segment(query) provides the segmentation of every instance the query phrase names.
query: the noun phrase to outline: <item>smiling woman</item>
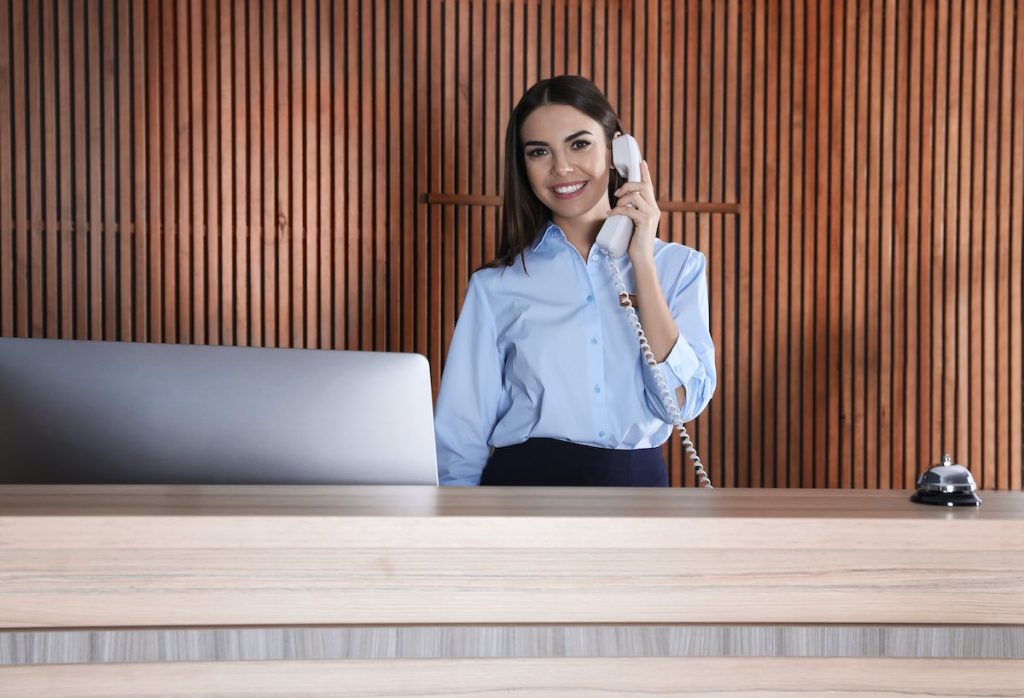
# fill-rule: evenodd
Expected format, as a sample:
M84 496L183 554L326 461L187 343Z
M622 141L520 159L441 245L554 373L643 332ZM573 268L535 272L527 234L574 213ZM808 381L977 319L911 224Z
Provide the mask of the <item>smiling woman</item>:
M526 92L512 114L507 128L502 232L498 258L473 274L451 344L436 406L436 429L440 482L452 485L668 486L661 446L671 434L674 406L686 421L695 418L709 402L716 383L714 349L708 328L708 302L704 255L677 243L664 243L656 238L660 215L648 166L642 163L639 182L623 182L612 163L610 143L624 128L603 94L591 81L575 76L561 76L539 82ZM635 227L626 258L614 261L630 296L636 296L644 329L657 365L648 371L640 346L621 305L604 256L594 247L599 230L610 215L629 216ZM662 402L659 379L675 394L675 406Z

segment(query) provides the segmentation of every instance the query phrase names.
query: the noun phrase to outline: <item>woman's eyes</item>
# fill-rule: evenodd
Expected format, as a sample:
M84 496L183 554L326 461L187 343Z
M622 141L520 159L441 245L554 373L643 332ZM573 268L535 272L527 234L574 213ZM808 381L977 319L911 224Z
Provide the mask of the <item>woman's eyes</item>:
M587 149L592 145L591 141L584 139L579 139L572 142L570 146L573 151L582 151ZM526 151L526 156L532 159L546 156L549 152L547 148L536 147Z

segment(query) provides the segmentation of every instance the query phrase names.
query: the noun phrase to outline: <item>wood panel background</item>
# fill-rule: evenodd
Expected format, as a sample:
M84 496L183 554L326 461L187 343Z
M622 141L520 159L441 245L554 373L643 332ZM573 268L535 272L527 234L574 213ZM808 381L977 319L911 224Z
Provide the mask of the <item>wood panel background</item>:
M449 0L192 1L0 0L0 335L114 340L416 351L429 356L436 382L470 271L495 252L503 129L513 104L539 78L563 72L586 74L603 87L651 161L663 209L662 235L706 252L720 377L717 395L691 431L717 485L908 488L919 471L948 450L987 488L1021 489L1024 469L1024 311L1024 9L1020 0L750 0ZM668 450L674 483L692 483L674 438Z

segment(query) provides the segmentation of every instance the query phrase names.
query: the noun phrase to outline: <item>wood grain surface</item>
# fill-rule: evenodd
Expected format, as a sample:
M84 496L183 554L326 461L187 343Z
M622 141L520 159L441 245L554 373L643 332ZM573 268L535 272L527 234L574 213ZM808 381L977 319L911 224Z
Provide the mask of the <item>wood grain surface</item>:
M1008 660L723 658L561 658L557 659L363 660L300 662L236 662L0 667L0 695L86 698L92 696L207 696L449 696L485 696L510 692L524 696L587 696L602 695L637 696L789 696L826 695L834 698L933 696L1015 696L1024 679L1024 662Z
M43 488L25 486L0 489L0 628L141 627L146 626L461 623L968 623L1024 624L1024 501L1018 493L986 493L982 509L950 510L911 504L903 492L726 491L541 489L146 487Z

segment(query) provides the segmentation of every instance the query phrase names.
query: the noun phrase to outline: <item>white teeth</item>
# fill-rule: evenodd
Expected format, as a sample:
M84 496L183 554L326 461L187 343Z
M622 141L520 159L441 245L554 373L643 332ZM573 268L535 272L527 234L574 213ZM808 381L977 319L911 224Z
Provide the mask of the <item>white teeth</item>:
M578 191L583 188L586 182L577 184L565 187L554 187L553 189L556 193L563 194L567 194L572 193Z

